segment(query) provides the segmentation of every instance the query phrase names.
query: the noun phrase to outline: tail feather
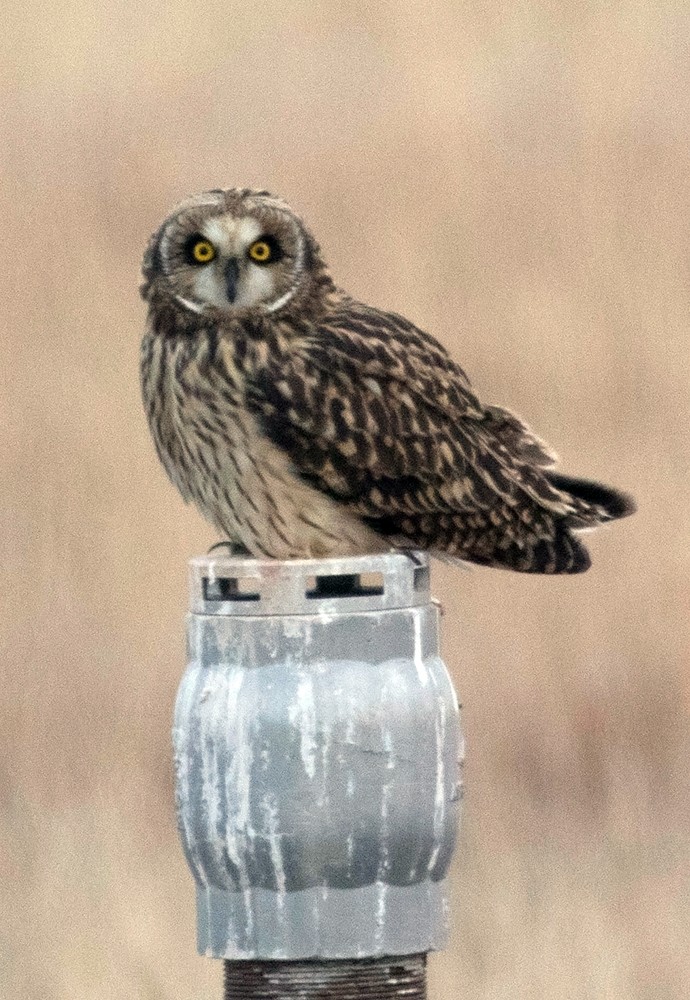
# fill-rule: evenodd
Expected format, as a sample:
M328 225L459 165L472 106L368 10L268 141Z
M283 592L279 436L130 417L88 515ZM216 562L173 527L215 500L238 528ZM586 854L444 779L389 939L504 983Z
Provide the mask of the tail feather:
M446 511L404 514L392 513L384 517L366 519L368 524L381 535L386 536L395 547L427 549L436 557L449 562L467 562L533 574L573 574L585 572L591 565L589 553L578 536L578 532L633 513L636 505L630 496L613 488L591 481L571 477L548 470L542 472L554 494L557 512L533 501L516 506L498 502L489 510Z
M407 517L401 520L393 517L372 522L372 526L380 533L387 536L396 548L404 549L410 547L428 549L433 556L447 562L467 562L532 574L574 574L586 571L591 563L587 549L562 520L543 526L544 533L539 535L517 521L497 527L489 521L482 527L469 527L463 514L452 514L435 518L428 515Z
M550 483L559 490L568 494L578 502L577 511L565 519L570 528L587 527L628 516L635 512L636 506L634 499L627 493L597 482L569 476L549 470L544 474Z
M530 545L521 546L515 543L503 548L496 548L490 553L473 551L470 546L457 555L459 559L477 564L506 569L521 573L555 575L583 573L591 566L591 559L586 547L563 526L559 525L553 538L539 540ZM432 550L433 556L438 553Z

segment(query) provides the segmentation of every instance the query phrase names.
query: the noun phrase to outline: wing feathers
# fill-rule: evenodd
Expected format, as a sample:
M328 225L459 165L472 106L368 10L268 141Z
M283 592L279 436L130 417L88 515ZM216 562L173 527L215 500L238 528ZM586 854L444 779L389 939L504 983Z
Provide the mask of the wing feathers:
M588 567L587 551L567 531L618 515L615 502L585 489L568 489L577 482L549 472L557 457L517 416L500 407L480 405L465 374L438 343L401 318L346 300L315 333L289 337L266 350L248 389L248 403L261 418L266 434L289 455L298 473L344 504L396 544L422 547L472 561L530 572L579 572Z

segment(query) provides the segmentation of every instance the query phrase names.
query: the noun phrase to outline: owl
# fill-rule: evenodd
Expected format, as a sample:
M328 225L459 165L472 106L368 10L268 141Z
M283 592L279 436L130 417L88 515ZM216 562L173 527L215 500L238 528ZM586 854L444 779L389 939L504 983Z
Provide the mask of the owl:
M152 237L144 256L142 294L149 308L141 355L141 383L145 408L158 455L173 484L237 549L254 557L285 559L357 555L397 549L421 549L443 558L532 573L558 574L583 572L591 563L579 533L633 512L632 498L610 487L555 472L555 453L517 416L505 408L480 403L466 375L440 343L405 318L356 301L334 283L314 237L296 213L282 200L260 189L214 189L181 202Z

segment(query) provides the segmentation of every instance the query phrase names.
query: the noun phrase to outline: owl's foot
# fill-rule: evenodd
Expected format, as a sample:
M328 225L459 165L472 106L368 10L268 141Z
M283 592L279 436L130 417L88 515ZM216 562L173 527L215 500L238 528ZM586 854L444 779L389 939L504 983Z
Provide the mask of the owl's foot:
M224 540L226 541L217 542L209 548L207 554L211 554L215 551L221 548L225 548L228 550L227 554L231 557L251 558L251 554L248 549L238 542L229 540Z

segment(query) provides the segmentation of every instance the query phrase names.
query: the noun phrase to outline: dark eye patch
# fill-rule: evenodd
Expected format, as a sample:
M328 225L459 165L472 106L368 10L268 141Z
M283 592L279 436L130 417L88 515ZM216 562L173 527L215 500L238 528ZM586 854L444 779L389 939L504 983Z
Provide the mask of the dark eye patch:
M273 264L282 259L285 255L281 245L275 236L268 234L263 234L253 241L253 245L257 243L266 243L270 250L270 258L264 263L269 264ZM256 264L261 262L254 261Z
M199 260L194 256L194 248L200 243L207 244L211 242L202 233L196 232L188 236L183 245L183 253L185 261L189 264L198 264Z

